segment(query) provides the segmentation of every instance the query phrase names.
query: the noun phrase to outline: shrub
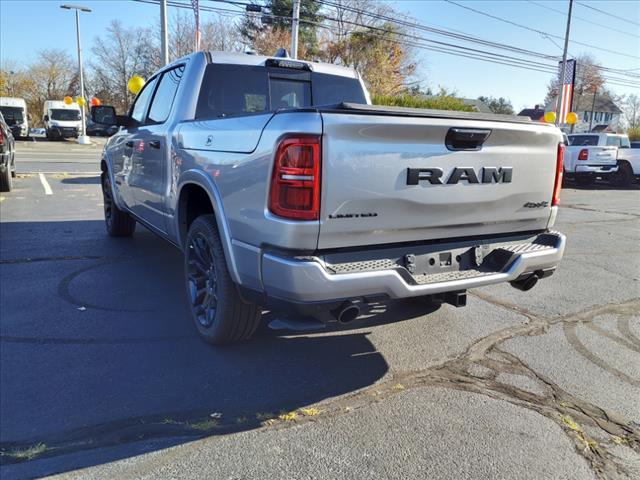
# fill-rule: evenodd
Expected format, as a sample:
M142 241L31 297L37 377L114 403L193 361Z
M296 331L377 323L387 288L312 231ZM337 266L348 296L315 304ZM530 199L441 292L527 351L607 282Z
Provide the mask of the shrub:
M382 105L404 107L443 110L475 111L473 107L465 104L459 99L452 96L442 95L427 97L408 95L410 94L401 94L397 95L374 95L371 102L375 105Z
M640 127L636 127L634 128L629 128L627 131L628 136L631 142L632 141L639 141L640 139Z

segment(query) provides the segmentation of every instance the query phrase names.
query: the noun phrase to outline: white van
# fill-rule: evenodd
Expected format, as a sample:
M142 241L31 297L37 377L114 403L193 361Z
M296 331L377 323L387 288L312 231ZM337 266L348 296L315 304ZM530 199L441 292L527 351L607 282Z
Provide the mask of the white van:
M10 128L14 137L17 138L24 138L28 137L29 131L27 106L25 100L21 98L7 97L0 97L0 110L7 124Z
M50 140L66 138L77 138L81 132L81 113L79 105L75 103L68 105L62 101L48 100L44 102L43 115L43 121L46 133L46 137Z

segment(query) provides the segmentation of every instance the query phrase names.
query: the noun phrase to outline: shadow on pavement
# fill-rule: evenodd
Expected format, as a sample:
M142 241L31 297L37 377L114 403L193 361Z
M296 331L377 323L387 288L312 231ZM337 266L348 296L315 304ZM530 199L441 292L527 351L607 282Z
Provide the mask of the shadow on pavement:
M368 339L363 327L415 317L435 308L416 301L403 304L402 312L391 303L371 305L366 321L352 323L357 332L335 326L318 335L277 333L263 327L253 340L230 347L211 347L199 339L190 319L183 289L181 253L142 228L131 240L106 238L102 221L1 223L3 243L0 259L0 283L12 286L0 290L1 417L0 446L4 475L28 477L71 470L185 442L199 437L257 428L265 419L369 386L384 376L389 366ZM24 458L25 449L35 446L44 449L32 461ZM131 450L121 447L141 441Z
M99 175L93 175L91 176L77 176L65 178L61 179L61 183L66 184L100 184L101 180Z
M640 190L640 182L637 180L630 185L621 186L609 181L597 180L589 184L580 184L573 180L564 180L562 187L565 188L570 188L578 190L608 190L631 191L635 191Z

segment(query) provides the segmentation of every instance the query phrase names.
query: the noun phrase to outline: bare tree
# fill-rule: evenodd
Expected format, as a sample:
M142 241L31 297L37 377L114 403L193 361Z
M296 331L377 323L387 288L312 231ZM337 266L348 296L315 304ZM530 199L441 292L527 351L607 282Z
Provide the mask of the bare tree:
M128 110L134 97L128 91L127 85L130 78L136 74L146 78L151 75L158 65L159 54L154 43L148 40L154 37L148 28L135 28L127 29L117 20L113 20L107 29L107 34L103 37L96 37L92 48L93 60L90 64L92 70L91 81L93 93L107 103L114 105L118 111L123 112Z
M320 56L322 60L347 66L359 70L373 95L390 95L407 92L415 82L411 81L416 68L416 48L404 42L406 31L380 17L397 17L397 12L387 5L370 0L336 0L334 5L323 10L324 22L327 27L320 32Z
M626 97L623 104L623 110L624 118L626 125L628 129L640 129L640 96L635 94L631 94Z
M217 16L205 21L201 26L201 48L204 50L239 52L244 51L244 46L240 32L240 28L238 24L227 17L221 16Z

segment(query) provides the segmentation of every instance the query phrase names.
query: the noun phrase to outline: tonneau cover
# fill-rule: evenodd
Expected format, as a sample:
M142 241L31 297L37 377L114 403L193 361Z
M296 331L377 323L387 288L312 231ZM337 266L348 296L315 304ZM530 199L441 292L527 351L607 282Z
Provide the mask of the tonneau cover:
M383 115L436 118L475 120L516 123L524 123L528 124L532 123L531 118L524 116L520 116L500 114L491 114L475 112L469 112L449 110L440 110L411 108L391 106L373 105L350 103L343 102L339 104L318 106L314 107L317 111L325 113L352 113L374 115Z

